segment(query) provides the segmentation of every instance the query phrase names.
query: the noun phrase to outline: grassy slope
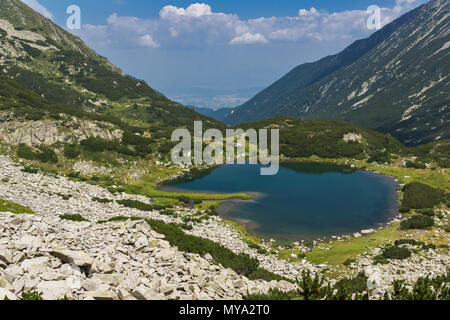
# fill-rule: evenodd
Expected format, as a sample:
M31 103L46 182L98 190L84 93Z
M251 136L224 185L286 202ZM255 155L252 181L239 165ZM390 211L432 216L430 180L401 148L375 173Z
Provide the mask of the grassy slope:
M127 192L140 194L151 197L174 198L178 198L182 196L186 196L194 200L222 200L236 198L246 200L253 198L250 195L243 193L224 194L188 192L170 192L158 190L157 186L159 182L169 179L179 173L179 170L175 168L157 168L150 174L145 176L143 180L137 181L126 187Z
M10 212L16 214L34 214L34 212L29 208L25 207L13 202L0 199L0 212Z

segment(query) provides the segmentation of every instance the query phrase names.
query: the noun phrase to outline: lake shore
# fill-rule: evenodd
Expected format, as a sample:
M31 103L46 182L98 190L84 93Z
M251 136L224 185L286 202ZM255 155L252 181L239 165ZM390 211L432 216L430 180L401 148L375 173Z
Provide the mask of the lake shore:
M380 221L369 224L360 229L354 228L350 232L346 231L342 232L333 232L325 236L312 236L292 235L287 238L265 233L257 232L260 226L257 220L247 217L241 217L238 215L230 214L236 207L245 206L258 206L258 202L264 197L270 196L270 192L266 195L262 192L253 192L245 191L242 187L239 189L252 196L252 200L232 199L227 199L223 201L217 206L217 210L220 216L226 220L230 220L241 224L248 229L249 232L262 239L268 240L272 238L278 240L278 243L288 244L292 242L303 241L308 243L329 241L339 237L345 237L365 231L369 229L377 230L381 227L387 226L391 221L398 217L398 186L395 186L390 200L393 204L385 205L391 208L384 214ZM349 174L362 170L343 164L337 164L325 162L305 161L285 161L281 164L302 164L307 163L312 165L312 168L308 167L308 169L315 173L325 173L334 171ZM195 183L195 175L190 175L189 179L184 178L172 180L169 184L164 187L163 191L184 193L189 191L183 186L187 183ZM199 185L188 192L207 192L208 184L202 183ZM381 184L391 185L392 178L385 176L390 179L388 184L387 180ZM198 177L203 180L209 178L201 173ZM215 192L219 191L222 192L224 188L214 189ZM229 174L233 175L232 171L227 169ZM370 179L376 178L375 173ZM270 183L264 179L265 183ZM225 190L229 192L230 188ZM291 169L288 165L286 168ZM374 182L379 180L377 178ZM181 183L180 187L177 186Z

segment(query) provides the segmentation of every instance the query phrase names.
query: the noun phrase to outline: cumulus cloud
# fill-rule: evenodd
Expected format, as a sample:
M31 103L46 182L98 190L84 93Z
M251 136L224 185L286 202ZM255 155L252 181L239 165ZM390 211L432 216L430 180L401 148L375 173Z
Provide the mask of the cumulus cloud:
M34 10L41 14L45 17L49 19L53 20L54 18L53 14L36 0L20 0Z
M309 10L305 9L301 9L299 10L299 14L297 15L302 16L312 16L310 15L314 16L319 15L319 11L313 7Z
M108 43L123 43L150 48L167 47L198 47L212 45L258 44L283 41L292 42L308 40L321 41L327 41L357 39L370 35L374 30L367 30L367 21L370 15L364 10L349 10L338 12L329 12L315 8L305 9L299 9L297 15L290 17L262 17L255 19L241 20L238 15L214 12L210 5L203 3L194 3L185 8L169 5L162 8L159 13L159 17L154 19L143 19L135 17L120 16L116 13L109 16L105 25L83 27L79 35L88 41L101 37L108 37ZM386 24L425 1L426 0L396 0L395 6L391 8L381 8L382 25Z
M159 47L159 44L155 42L150 34L148 34L141 36L138 40L138 44L145 47L150 47L155 48Z
M264 43L268 43L268 40L262 34L258 33L254 34L250 33L246 33L242 35L237 37L236 37L230 41L230 44L249 44Z
M163 19L169 19L174 18L181 16L198 18L204 16L209 16L213 14L210 6L206 4L194 3L196 4L192 4L185 9L184 8L180 8L170 5L163 7L160 12L160 17Z

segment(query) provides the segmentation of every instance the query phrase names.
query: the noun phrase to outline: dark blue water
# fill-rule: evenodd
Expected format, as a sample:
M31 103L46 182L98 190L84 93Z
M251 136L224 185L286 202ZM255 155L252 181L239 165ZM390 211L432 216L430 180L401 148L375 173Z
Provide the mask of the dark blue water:
M224 193L247 192L255 195L254 199L249 201L235 200L228 201L219 207L219 212L222 217L236 221L245 225L256 234L267 239L272 238L282 241L290 241L307 240L357 232L363 229L373 228L389 221L397 212L397 198L396 191L398 184L392 179L386 176L366 171L358 171L333 165L311 164L291 164L282 166L277 176L261 176L259 165L226 165L191 179L182 179L166 185L163 189L170 191L188 191Z

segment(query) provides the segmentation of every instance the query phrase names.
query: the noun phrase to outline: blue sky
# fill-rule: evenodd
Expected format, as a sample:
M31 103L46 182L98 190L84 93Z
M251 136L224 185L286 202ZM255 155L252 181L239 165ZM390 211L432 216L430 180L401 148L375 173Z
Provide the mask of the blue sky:
M383 25L425 2L425 0L303 0L296 1L282 0L213 0L202 2L191 1L135 0L22 0L27 4L49 17L56 23L65 27L67 17L66 8L73 4L80 6L82 15L82 28L73 32L78 35L99 53L107 57L127 73L146 80L151 86L172 98L183 103L213 108L228 107L239 105L301 63L309 62L340 51L357 39L367 37L375 31L367 29L367 21L371 15L366 12L367 6L376 5L381 8L381 21Z

